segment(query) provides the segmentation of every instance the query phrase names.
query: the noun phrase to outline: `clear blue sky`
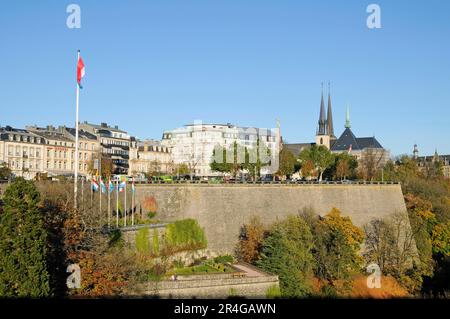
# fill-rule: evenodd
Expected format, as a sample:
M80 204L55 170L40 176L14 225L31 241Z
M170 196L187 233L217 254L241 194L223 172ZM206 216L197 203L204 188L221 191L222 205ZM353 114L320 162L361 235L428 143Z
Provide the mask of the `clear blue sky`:
M21 127L30 124L73 125L75 112L75 78L76 50L80 48L86 67L86 75L80 101L80 120L117 124L139 138L160 138L163 130L178 127L198 119L208 122L230 122L246 126L275 127L276 119L280 119L284 139L290 142L313 142L319 113L320 83L331 80L335 129L337 136L343 131L346 102L350 103L352 129L357 136L374 136L394 154L411 153L413 144L417 142L421 154L450 153L450 1L355 1L243 0L62 1L19 1L2 2L0 13L0 56L2 72L0 79L0 124ZM382 29L371 30L366 27L366 6L374 2L381 6ZM81 6L81 29L67 29L66 24L66 6L75 2Z

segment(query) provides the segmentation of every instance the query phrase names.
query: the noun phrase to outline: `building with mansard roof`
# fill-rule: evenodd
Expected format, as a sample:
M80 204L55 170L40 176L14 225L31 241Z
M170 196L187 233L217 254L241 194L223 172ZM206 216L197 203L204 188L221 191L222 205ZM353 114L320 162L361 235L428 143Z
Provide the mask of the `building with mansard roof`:
M436 149L435 155L423 156L419 156L419 151L416 143L413 150L413 157L416 161L420 171L425 172L437 162L439 161L442 167L442 173L445 178L450 178L450 154L446 155L439 155Z

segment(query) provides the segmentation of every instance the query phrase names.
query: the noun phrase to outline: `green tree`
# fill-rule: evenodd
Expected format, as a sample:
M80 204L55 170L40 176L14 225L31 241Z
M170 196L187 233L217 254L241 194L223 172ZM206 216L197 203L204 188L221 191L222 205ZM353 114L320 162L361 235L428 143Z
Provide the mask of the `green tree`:
M261 168L270 164L270 149L264 145L262 147L258 138L256 147L245 147L244 150L244 162L241 168L247 170L251 178L255 179L260 176Z
M333 178L337 180L341 180L349 178L354 178L356 174L356 168L358 167L358 163L354 156L351 155L346 152L338 153L334 158L334 162L329 169Z
M305 221L300 216L290 216L286 220L274 224L267 238L263 241L261 258L256 264L263 269L279 276L281 292L284 297L303 297L309 295L311 290L310 284L313 273L313 268L314 260L311 251L313 244L313 237L309 228Z
M213 152L210 167L212 171L220 172L225 173L229 173L235 177L242 168L242 163L244 162L244 158L240 159L239 153L242 152L239 145L235 142L227 149L217 144L213 150Z
M322 181L323 174L327 168L329 168L334 162L334 156L326 147L322 145L318 146L314 144L311 148L305 149L300 153L299 157L301 164L302 164L309 160L313 163L316 170L318 174L319 181Z
M5 207L0 215L0 296L39 297L45 297L50 295L49 274L47 270L47 251L46 247L47 233L44 227L44 218L38 206L40 195L34 184L19 177L6 189L3 199Z
M445 224L441 223L435 225L432 231L432 245L434 254L440 254L446 257L450 257L450 221Z
M176 169L177 170L177 174L182 175L186 175L190 174L190 171L188 165L184 163L180 164L179 164Z
M288 176L294 173L295 171L295 165L297 161L293 153L286 148L285 147L280 151L279 158L279 169L277 173L278 175L283 176Z
M0 164L0 180L6 180L10 178L12 173L11 170L6 162L4 162Z
M315 243L314 254L317 265L316 272L319 278L327 281L331 287L341 288L336 286L337 280L344 280L343 288L348 288L350 281L351 275L359 270L362 263L362 258L359 253L364 237L363 231L352 223L349 217L342 217L339 209L333 208L326 216L318 221L314 230Z

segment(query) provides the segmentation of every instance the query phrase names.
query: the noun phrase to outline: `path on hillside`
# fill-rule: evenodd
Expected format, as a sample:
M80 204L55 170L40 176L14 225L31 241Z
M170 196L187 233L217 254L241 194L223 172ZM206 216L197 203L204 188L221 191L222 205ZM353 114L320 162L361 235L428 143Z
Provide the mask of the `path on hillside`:
M241 263L237 263L239 264L233 264L233 268L234 267L246 273L247 277L257 277L262 276L262 274L253 268Z

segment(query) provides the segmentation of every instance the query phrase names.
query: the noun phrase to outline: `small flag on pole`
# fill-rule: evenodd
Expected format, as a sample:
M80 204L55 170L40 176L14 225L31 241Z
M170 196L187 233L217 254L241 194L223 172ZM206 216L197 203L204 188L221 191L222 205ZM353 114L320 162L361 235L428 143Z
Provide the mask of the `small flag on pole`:
M91 186L93 191L95 192L99 190L99 185L97 181L93 179L91 182Z
M103 178L100 178L100 182L101 190L102 193L106 193L107 191L106 186L102 179Z
M119 183L118 188L119 192L123 192L124 191L126 186L126 183L127 182L123 181Z
M109 193L112 193L114 189L114 186L111 180L109 180Z
M82 88L81 83L81 79L84 77L85 73L85 68L84 63L81 57L81 55L78 60L77 67L77 81L80 88Z

